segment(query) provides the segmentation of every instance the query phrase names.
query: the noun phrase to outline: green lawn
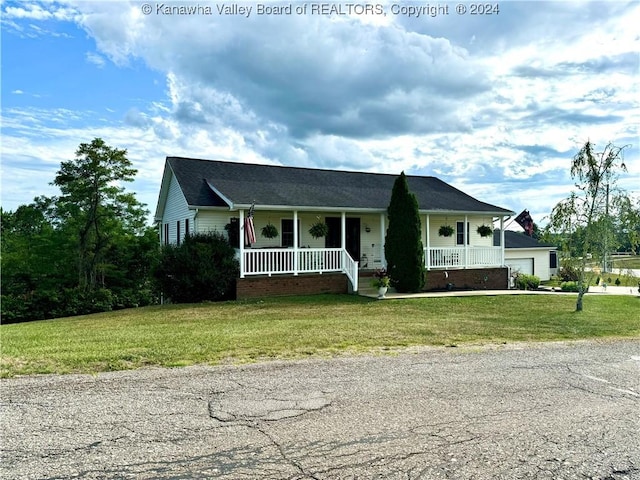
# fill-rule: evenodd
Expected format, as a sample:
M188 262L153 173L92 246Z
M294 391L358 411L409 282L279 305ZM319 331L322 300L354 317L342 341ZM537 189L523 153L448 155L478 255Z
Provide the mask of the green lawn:
M136 368L149 365L168 366L249 362L277 358L294 358L374 351L412 345L452 345L617 337L640 337L640 299L633 296L585 296L585 312L575 313L575 295L552 295L426 298L419 299L378 301L350 295L328 295L271 299L260 301L147 307L85 316L0 326L1 351L0 376L7 377L24 374L81 372L85 373Z

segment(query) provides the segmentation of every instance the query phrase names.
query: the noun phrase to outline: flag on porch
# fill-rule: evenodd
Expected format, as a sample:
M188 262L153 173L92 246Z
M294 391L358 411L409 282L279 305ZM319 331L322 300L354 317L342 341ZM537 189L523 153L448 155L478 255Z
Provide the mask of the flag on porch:
M533 221L528 210L524 210L514 219L525 231L529 236L533 236Z
M245 220L244 231L245 229L245 244L249 244L248 245L256 243L255 229L254 228L253 219L255 207L255 203L252 203L247 216Z

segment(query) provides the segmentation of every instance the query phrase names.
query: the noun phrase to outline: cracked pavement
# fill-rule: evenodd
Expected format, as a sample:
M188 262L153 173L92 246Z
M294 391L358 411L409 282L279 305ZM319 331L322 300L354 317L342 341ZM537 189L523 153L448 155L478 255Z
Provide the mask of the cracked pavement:
M500 345L453 348L410 348L388 354L261 363L253 365L140 370L89 375L48 375L0 380L0 479L182 479L201 478L234 479L578 479L619 480L640 479L640 340L614 341Z

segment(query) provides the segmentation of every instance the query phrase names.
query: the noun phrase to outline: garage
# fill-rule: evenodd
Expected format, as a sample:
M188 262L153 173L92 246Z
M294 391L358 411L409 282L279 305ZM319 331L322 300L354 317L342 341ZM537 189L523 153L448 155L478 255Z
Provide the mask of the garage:
M505 263L511 268L511 273L520 273L524 274L533 275L534 271L534 258L513 258L515 259L508 258L510 259L505 259Z

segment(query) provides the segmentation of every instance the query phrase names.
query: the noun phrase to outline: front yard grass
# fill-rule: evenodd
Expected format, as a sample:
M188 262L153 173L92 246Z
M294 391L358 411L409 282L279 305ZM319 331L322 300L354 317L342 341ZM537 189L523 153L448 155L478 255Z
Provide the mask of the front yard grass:
M0 376L5 378L17 375L47 373L93 373L142 367L255 362L267 359L285 359L380 351L401 347L423 345L446 346L453 345L632 337L640 338L640 299L633 296L585 296L585 311L575 313L575 295L552 295L425 298L404 300L378 301L350 295L328 295L278 298L255 301L146 307L92 315L1 326Z

